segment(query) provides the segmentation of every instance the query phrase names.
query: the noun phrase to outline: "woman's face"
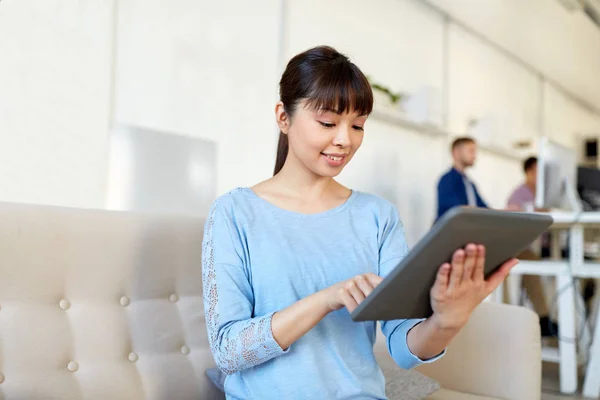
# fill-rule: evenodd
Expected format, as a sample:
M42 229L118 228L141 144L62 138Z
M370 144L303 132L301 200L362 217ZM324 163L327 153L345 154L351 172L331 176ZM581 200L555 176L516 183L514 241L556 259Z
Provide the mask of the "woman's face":
M306 102L302 101L298 106L291 120L283 110L283 105L279 103L276 111L279 125L282 132L288 135L289 149L287 162L294 162L300 164L318 176L327 177L336 177L349 162L362 144L366 119L366 115L361 116L354 112L340 114L333 110L314 111L306 107Z

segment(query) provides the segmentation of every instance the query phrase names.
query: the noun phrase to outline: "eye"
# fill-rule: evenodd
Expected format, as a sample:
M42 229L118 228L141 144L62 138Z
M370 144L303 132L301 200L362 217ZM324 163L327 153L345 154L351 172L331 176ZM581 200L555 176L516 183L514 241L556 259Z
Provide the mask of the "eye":
M323 127L327 128L331 128L335 127L335 124L334 123L324 122L318 121Z
M355 125L354 124L353 129L360 131L364 131L364 128L361 126Z

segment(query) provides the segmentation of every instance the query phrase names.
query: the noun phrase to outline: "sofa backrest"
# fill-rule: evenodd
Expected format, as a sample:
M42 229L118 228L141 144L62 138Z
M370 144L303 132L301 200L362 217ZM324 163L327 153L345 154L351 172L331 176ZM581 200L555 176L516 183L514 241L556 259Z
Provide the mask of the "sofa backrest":
M45 206L0 203L0 399L206 399L221 398L203 373L214 364L206 335L202 297L202 270L201 263L203 220L185 216L152 215L107 211L71 209Z

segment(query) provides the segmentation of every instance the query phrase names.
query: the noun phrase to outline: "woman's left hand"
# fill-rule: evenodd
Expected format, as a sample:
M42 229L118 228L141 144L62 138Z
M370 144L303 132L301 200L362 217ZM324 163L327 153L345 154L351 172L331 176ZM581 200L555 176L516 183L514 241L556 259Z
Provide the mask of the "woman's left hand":
M438 327L451 330L459 330L466 324L474 309L489 295L496 289L518 262L516 259L512 259L503 264L497 271L486 280L484 276L485 256L485 249L483 245L468 244L465 249L460 249L455 252L450 263L443 264L440 268L430 294L433 313L432 318Z

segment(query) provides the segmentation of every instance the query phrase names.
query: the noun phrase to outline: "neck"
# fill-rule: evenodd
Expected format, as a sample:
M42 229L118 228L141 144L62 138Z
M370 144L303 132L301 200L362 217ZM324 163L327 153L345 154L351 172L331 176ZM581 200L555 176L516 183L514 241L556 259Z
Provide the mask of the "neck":
M465 167L462 163L458 162L454 162L453 167L458 171L462 173L464 173L465 169Z
M323 177L315 174L302 165L299 161L289 156L280 172L273 178L281 189L288 194L295 197L301 195L304 197L318 198L333 188L336 183L334 179L330 177Z

